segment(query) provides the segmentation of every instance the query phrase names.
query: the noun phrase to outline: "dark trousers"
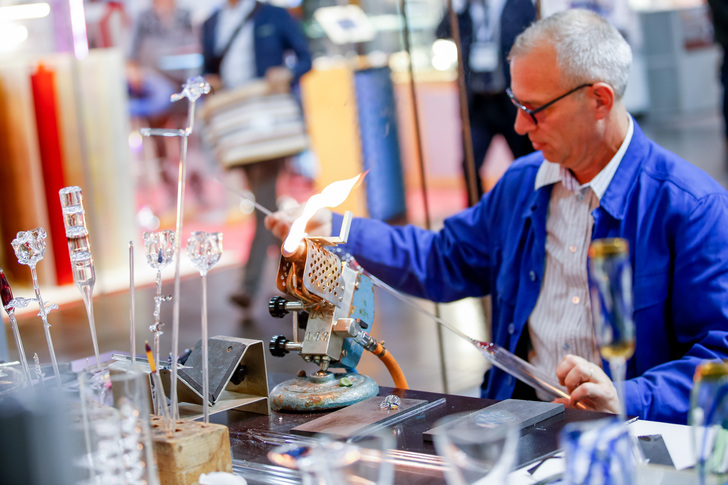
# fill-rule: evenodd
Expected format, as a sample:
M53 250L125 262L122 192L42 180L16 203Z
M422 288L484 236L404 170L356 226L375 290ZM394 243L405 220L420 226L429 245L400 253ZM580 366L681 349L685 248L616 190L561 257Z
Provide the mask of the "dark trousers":
M471 128L471 132L476 179L476 185L479 197L483 196L483 188L479 173L483 165L486 154L494 136L500 134L504 136L513 156L517 158L531 153L533 149L527 136L518 135L514 129L517 108L511 102L506 93L487 94L471 93L469 104L469 117ZM463 167L466 183L469 188L468 171L463 160Z
M271 282L270 291L275 290L275 274L267 278L262 273L267 259L268 247L275 245L279 246L280 242L264 226L265 215L260 210L255 210L255 233L251 245L248 261L245 267L242 283L242 291L251 297L255 296L259 291L262 280ZM248 187L259 204L272 211L277 210L277 198L276 185L278 176L284 164L284 158L243 165L243 169Z

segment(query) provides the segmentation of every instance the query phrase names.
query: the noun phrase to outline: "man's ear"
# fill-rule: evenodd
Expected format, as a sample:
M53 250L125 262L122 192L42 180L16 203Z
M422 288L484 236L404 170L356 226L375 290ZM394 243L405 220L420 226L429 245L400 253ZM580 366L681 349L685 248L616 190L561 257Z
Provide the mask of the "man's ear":
M598 119L603 119L607 117L611 111L614 105L616 97L616 94L613 88L608 83L598 82L591 87L591 92L590 94L596 102L596 113Z

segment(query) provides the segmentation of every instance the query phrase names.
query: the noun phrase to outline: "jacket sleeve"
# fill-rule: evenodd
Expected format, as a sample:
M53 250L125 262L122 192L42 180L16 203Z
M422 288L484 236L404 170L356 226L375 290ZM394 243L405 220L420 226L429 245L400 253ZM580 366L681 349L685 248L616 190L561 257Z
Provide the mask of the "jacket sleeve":
M215 74L219 74L219 63L215 62L215 55L214 51L215 45L215 33L219 11L210 17L203 23L201 33L201 38L203 61L202 75Z
M437 232L430 231L414 226L391 226L383 222L369 219L355 218L352 223L346 248L364 268L388 284L399 290L415 296L441 302L453 301L472 296L482 296L489 293L491 264L489 250L487 222L484 217L485 204L481 203L446 220L443 229ZM338 232L342 216L334 215L334 233Z
M728 359L728 253L725 248L728 237L728 194L717 193L705 196L691 204L692 209L686 214L666 214L664 221L666 239L674 238L674 244L653 242L644 245L650 253L644 256L660 260L661 254L669 254L670 264L663 268L653 268L650 274L635 275L635 323L637 334L635 357L627 363L634 366L640 357L647 366L650 358L657 364L646 369L630 368L627 372L637 376L625 382L625 401L627 414L638 416L643 419L687 424L695 368L701 361L715 359ZM653 202L660 205L661 199Z
M284 36L284 47L290 49L295 53L296 61L292 69L293 73L292 84L296 84L304 74L310 70L312 66L312 58L307 39L304 33L300 22L291 16L287 11L283 10L283 23L284 27L282 31Z

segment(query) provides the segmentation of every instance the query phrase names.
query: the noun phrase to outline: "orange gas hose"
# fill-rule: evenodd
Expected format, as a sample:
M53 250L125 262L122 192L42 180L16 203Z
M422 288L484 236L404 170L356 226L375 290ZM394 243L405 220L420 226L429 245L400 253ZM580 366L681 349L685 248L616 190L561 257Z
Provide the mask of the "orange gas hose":
M406 379L400 367L394 357L383 347L381 343L376 342L376 347L370 351L382 361L389 372L394 381L395 387L402 389L409 389Z

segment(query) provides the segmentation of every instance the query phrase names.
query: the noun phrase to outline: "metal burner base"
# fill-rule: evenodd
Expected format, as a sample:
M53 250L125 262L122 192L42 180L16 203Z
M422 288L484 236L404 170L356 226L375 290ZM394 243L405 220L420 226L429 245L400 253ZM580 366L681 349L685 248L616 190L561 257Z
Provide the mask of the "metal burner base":
M270 393L271 408L275 411L291 411L306 412L331 410L341 408L361 401L377 395L379 391L377 383L369 377L360 374L348 373L327 373L322 376L315 375L287 380L276 386Z

